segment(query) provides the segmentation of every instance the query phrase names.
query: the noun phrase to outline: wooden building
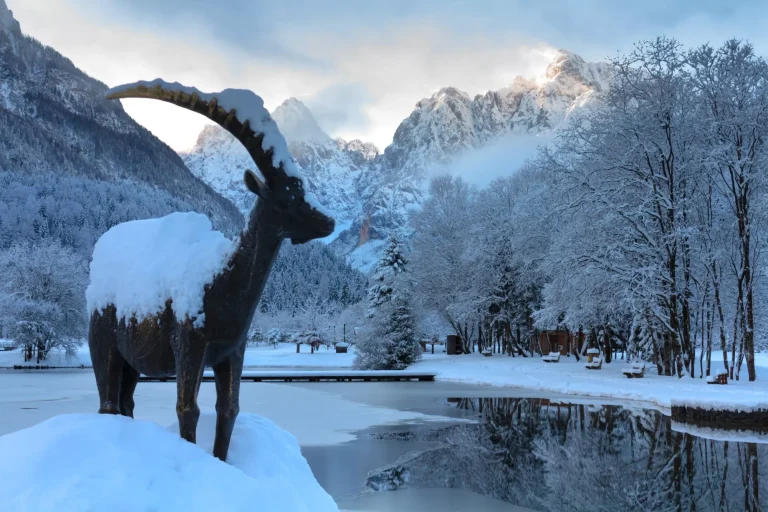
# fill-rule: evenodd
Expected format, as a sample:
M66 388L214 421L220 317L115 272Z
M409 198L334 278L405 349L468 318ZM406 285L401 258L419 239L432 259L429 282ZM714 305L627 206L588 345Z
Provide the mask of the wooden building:
M548 354L552 352L559 352L562 356L574 351L578 351L582 345L585 337L584 333L573 332L562 330L549 330L540 332L538 340L538 346L531 346L530 351L534 353ZM532 345L537 342L534 338Z

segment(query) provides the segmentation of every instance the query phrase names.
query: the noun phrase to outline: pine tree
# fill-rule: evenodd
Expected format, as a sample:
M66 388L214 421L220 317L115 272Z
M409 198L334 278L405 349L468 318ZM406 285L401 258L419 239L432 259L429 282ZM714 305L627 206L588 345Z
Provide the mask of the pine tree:
M357 354L354 363L355 368L369 370L402 370L419 359L422 352L421 347L415 336L415 320L408 293L401 291L392 296L390 300L377 309L373 328L365 338L356 344L355 349Z
M419 359L422 352L421 347L416 338L415 327L415 320L409 296L406 292L401 292L392 298L389 310L389 320L385 325L384 338L389 348L389 360L392 369L404 369Z
M373 319L369 335L356 345L357 356L354 364L357 368L379 370L404 369L418 359L422 352L415 333L415 321L410 298L409 287L405 277L407 261L403 254L402 246L396 235L392 235L373 276L374 284L370 287L368 295L368 317Z
M393 233L390 236L388 245L384 251L381 259L377 265L372 280L373 284L368 291L368 317L373 318L377 309L383 304L389 301L393 292L393 282L398 276L406 271L407 259L404 257L401 243L397 235Z

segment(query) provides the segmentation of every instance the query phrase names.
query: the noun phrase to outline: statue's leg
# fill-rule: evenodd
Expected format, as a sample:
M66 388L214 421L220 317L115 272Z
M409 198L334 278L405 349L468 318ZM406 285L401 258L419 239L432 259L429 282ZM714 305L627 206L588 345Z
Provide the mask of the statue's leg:
M242 349L238 349L237 353L230 356L220 363L213 366L217 393L216 410L217 417L215 439L213 451L213 455L221 460L226 461L232 433L239 410L239 401L240 383L243 366L245 343Z
M100 404L98 414L120 414L119 405L122 371L125 360L119 352L117 345L116 322L114 317L115 313L113 307L109 307L104 310L103 315L99 313L94 313L91 319L89 334L89 348L98 390Z
M202 337L193 330L180 325L177 339L174 348L176 361L177 399L177 415L179 423L180 437L192 443L196 443L196 429L200 413L197 401L197 394L202 377L204 365L205 343Z
M126 362L123 367L122 374L122 382L120 394L120 414L133 418L134 404L134 392L139 380L140 372L136 370Z

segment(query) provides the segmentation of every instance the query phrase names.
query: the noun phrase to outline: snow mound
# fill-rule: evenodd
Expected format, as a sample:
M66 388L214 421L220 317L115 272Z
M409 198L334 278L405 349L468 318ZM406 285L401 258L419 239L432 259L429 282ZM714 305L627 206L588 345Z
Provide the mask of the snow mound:
M137 511L154 510L163 511L262 510L274 512L339 512L333 500L317 483L294 437L264 418L242 413L236 423L227 463L223 463L206 452L212 448L215 414L202 414L198 428L198 446L182 440L178 434L151 422L116 416L89 414L74 414L54 417L35 426L0 437L0 502L5 510L51 511L65 509L72 512L88 510Z
M102 310L109 304L115 304L118 318L135 316L140 321L146 316L156 314L164 308L167 300L172 298L172 307L177 319L182 320L186 317L195 320L195 327L204 323L203 300L205 286L212 283L215 276L223 271L235 249L235 243L220 232L213 230L210 220L204 215L192 212L186 213L177 212L161 218L132 221L116 225L102 235L95 245L90 270L90 283L86 291L88 311Z

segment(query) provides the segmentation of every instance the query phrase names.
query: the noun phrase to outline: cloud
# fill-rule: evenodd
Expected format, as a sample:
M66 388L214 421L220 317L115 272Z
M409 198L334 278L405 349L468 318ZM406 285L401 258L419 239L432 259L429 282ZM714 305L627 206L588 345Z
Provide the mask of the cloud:
M370 129L372 121L365 112L365 108L375 103L375 99L370 93L366 85L362 83L338 83L328 87L307 98L300 98L309 108L324 131L341 137L340 133L349 134L358 134Z
M135 79L161 77L188 83L209 91L229 87L250 88L262 96L270 109L294 95L307 103L329 135L369 140L384 148L390 141L398 124L411 113L416 102L449 84L472 95L507 86L516 75L538 75L548 64L547 48L564 48L595 61L630 49L635 41L667 33L690 45L736 36L751 39L759 52L768 52L768 37L754 20L768 16L768 3L753 0L731 4L710 0L687 1L647 0L642 3L619 3L603 0L528 2L521 0L474 0L470 3L434 0L122 0L7 0L26 32L59 50L91 75L111 85ZM138 102L125 104L130 113L176 149L192 144L201 121L175 109Z
M446 173L462 177L466 181L480 187L485 187L495 178L514 174L526 160L536 155L539 146L544 146L550 143L552 139L552 135L508 135L481 149L465 152L454 159L453 163L434 167L428 171L428 176L435 176Z

